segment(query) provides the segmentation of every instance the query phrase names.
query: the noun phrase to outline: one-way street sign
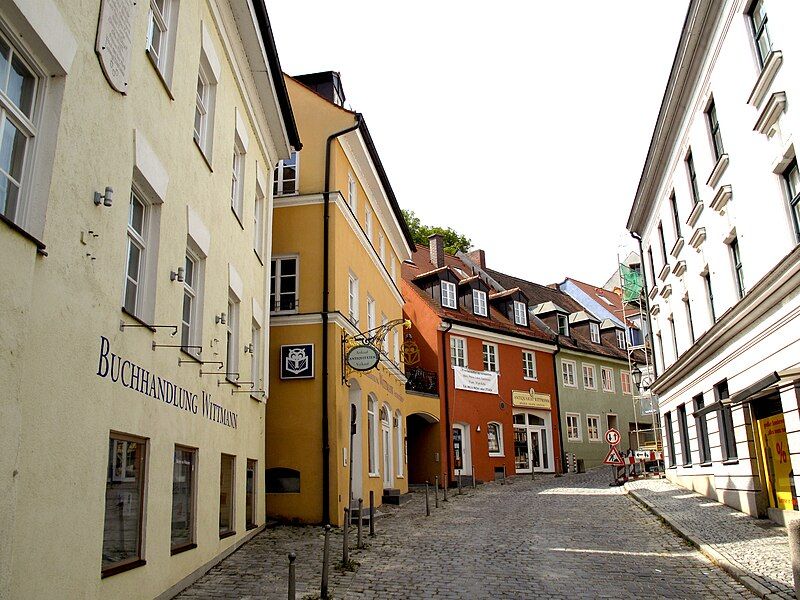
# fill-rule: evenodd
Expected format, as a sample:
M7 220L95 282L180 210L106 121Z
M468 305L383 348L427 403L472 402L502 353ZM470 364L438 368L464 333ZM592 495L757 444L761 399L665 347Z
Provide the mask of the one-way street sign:
M603 462L606 464L616 466L624 466L624 462L616 446L612 446L609 452Z

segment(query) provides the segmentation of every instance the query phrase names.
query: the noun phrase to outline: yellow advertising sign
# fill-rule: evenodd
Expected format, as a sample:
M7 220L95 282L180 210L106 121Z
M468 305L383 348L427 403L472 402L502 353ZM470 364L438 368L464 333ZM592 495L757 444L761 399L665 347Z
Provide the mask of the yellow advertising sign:
M532 390L528 391L522 391L514 390L512 393L512 403L514 407L539 409L550 410L551 407L549 394L537 393Z
M765 472L769 494L770 506L784 510L794 510L794 500L791 487L791 475L792 467L788 449L788 442L783 413L757 420L762 452L762 464L766 467Z

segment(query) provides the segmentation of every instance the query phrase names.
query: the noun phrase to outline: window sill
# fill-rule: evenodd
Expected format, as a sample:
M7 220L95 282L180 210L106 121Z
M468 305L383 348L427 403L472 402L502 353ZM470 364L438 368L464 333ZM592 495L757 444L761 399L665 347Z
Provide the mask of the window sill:
M259 403L262 403L262 398L256 395L251 393L249 396L251 399Z
M379 473L369 473L369 478L376 479L380 478L381 477Z
M578 438L568 438L568 442L582 442L582 439Z
M184 348L180 348L180 352L194 361L202 365L202 360L197 356L189 352L185 349Z
M761 104L770 86L782 64L783 56L781 51L771 51L759 75L747 101L752 106L757 107Z
M683 463L682 468L690 468L694 465L691 463L687 463L689 464L684 464Z
M672 465L668 467L668 469L673 470L677 470L677 465Z
M713 465L714 464L710 461L708 462L704 462L699 465L701 467L709 467Z
M172 556L191 550L197 548L197 543L192 543L186 545L171 549L170 554Z
M43 256L48 256L46 249L46 245L9 218L2 214L0 214L0 221L6 224L11 229L35 245L37 253Z
M225 378L226 382L237 388L241 387L241 384L227 376Z
M223 532L219 533L219 540L223 539L236 535L236 531L226 531L228 532Z
M176 100L163 74L159 68L155 59L148 49L144 50L147 55L150 63L153 67L169 98L173 101Z
M146 561L142 559L137 559L130 562L110 567L106 569L101 572L101 578L105 578L111 576L127 571L146 565Z
M503 454L490 453L487 455L491 458L505 458L505 455Z
M523 377L524 380L529 381L538 381L538 378L536 377Z
M131 313L123 307L121 307L122 313L126 315L135 321L139 324L150 330L151 332L156 333L156 329L150 324L146 322L135 314Z
M704 207L704 203L701 201L697 201L693 206L692 210L689 215L685 223L690 227L694 228L699 218L703 211Z
M270 311L270 315L273 316L291 315L298 314L298 309L293 309L289 310L274 310Z
M233 205L231 205L231 211L235 217L238 223L243 231L245 229L240 216L237 212Z
M737 464L739 463L739 459L737 458L733 459L729 459L722 461L722 464L727 466L728 465L732 465Z
M729 155L726 153L722 153L718 158L706 183L710 187L715 188L726 169L729 163Z
M246 530L249 531L257 528L259 526L256 524L250 524L246 526Z
M206 154L204 150L193 136L193 140L194 144L198 150L206 164L209 170L209 171L213 173L213 170L210 158Z

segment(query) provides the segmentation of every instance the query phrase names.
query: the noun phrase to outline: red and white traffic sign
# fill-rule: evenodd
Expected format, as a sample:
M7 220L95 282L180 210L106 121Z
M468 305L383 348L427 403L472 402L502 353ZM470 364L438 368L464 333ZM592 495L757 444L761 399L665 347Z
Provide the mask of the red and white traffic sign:
M608 444L612 446L616 446L621 440L621 435L619 431L613 428L607 430L605 435L605 439Z
M616 446L612 446L609 452L603 462L606 464L616 466L624 466L625 463L621 455Z

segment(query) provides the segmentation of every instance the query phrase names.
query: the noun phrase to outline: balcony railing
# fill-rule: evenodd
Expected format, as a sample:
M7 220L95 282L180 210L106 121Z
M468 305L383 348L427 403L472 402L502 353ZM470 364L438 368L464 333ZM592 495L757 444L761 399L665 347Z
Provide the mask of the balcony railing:
M425 394L438 395L438 374L432 371L428 371L419 367L407 366L405 372L407 379L406 386L406 390Z

